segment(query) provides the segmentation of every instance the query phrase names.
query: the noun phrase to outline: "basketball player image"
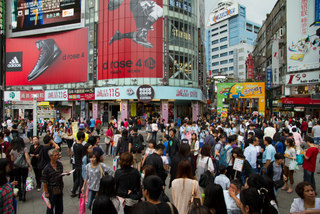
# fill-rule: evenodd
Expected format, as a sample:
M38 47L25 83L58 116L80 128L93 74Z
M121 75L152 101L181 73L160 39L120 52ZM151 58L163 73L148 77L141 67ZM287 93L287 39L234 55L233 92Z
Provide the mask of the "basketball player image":
M146 48L153 48L153 45L147 40L148 32L153 29L153 25L157 20L163 16L163 9L152 0L130 0L130 9L133 15L137 29L135 32L121 33L118 29L109 42L109 45L118 40L121 40L125 38L132 39L136 43ZM108 6L108 10L111 11L115 10L119 8L123 1L124 0L110 0Z

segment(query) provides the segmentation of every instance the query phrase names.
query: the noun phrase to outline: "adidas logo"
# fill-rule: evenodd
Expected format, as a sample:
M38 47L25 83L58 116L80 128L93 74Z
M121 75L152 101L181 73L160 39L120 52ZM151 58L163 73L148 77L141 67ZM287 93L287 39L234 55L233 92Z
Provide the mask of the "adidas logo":
M21 66L21 64L18 60L16 56L8 63L7 67L10 68L20 68Z

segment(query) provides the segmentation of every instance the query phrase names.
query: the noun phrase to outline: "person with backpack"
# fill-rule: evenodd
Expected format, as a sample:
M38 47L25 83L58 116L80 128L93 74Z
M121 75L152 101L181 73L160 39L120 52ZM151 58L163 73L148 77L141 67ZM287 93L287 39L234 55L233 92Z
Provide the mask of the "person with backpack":
M129 138L129 151L131 151L133 155L133 164L134 168L138 169L139 172L141 168L142 154L143 149L144 151L144 147L143 145L144 139L142 135L140 134L138 134L138 128L135 126L134 125L132 134Z
M224 150L224 145L226 141L226 136L225 134L221 134L220 136L220 140L218 142L214 147L213 152L214 152L214 156L215 162L214 160L215 168L215 173L218 174L219 165L220 161L220 156L221 154Z
M233 164L231 160L232 159L232 155L231 151L234 147L235 144L236 146L237 140L237 135L231 135L228 137L228 141L224 149L225 152L220 153L220 161L219 165L223 165L227 168L227 172L226 175L228 178L232 178L234 173L233 172Z

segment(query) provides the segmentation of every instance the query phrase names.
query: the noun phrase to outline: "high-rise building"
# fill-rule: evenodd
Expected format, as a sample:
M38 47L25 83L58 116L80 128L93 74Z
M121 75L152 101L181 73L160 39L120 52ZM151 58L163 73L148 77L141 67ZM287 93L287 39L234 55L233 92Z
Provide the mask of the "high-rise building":
M246 58L251 51L253 50L257 34L260 28L260 25L246 19L246 7L244 6L229 0L223 0L218 3L218 7L212 10L207 21L206 38L207 69L211 75L226 75L234 78L240 81L246 80Z

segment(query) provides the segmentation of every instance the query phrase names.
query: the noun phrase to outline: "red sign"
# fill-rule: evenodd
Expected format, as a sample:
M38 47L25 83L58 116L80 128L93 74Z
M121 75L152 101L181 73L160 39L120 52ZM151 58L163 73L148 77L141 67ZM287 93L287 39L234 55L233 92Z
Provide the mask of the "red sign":
M314 100L309 97L304 97L302 98L298 97L295 97L291 98L282 98L282 102L283 104L292 105L320 105L320 100Z
M247 71L248 77L246 78L250 79L253 79L253 58L251 54L249 54L247 60Z
M20 100L23 101L33 101L34 96L36 96L37 97L37 101L44 101L45 99L45 95L44 91L20 91Z
M99 1L99 38L98 55L99 60L98 64L99 80L106 79L129 78L162 78L163 76L163 14L163 0L143 1L121 0L111 0L109 1Z
M85 93L81 94L69 94L69 98L68 99L69 101L76 100L95 100L95 93Z
M7 39L6 52L6 83L9 86L24 85L34 85L55 84L79 82L87 82L88 46L88 31L87 27L82 29L39 37L21 38L17 38Z

